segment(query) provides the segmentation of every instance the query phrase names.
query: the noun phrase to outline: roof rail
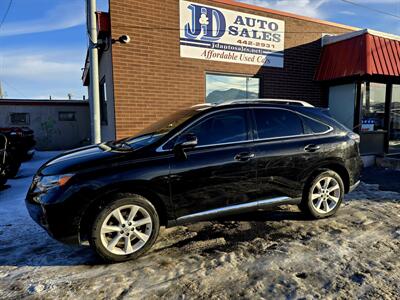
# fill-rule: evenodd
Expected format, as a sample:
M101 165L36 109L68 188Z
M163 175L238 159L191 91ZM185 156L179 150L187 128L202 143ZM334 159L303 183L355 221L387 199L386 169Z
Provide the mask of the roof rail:
M309 103L305 101L298 100L284 99L274 99L260 98L258 99L240 99L227 101L220 104L219 105L239 104L242 103L274 103L279 104L294 105L308 107L315 107Z
M203 109L209 108L213 106L215 106L215 104L209 103L200 103L202 104L198 104L191 106L191 108L195 108L200 110Z

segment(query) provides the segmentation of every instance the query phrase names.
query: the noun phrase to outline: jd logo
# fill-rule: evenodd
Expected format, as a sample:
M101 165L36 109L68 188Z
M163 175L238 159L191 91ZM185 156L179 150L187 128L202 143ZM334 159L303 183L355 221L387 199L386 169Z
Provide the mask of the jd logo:
M186 23L184 30L186 38L205 40L206 41L216 41L220 39L223 35L225 31L226 27L226 23L224 15L217 9L205 7L193 4L189 4L188 8L191 12L192 16L191 23Z

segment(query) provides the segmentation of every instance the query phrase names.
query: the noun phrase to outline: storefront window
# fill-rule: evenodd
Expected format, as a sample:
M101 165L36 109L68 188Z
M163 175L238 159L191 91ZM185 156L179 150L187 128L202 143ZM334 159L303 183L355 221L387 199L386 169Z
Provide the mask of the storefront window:
M366 83L363 97L362 110L362 118L361 131L364 132L378 131L384 129L385 104L386 92L386 84L374 83Z
M389 151L393 153L400 153L400 85L393 85L392 95L392 99L390 115L390 122L389 143Z
M221 103L229 100L242 99L253 99L259 97L259 93L260 79L258 78L243 76L220 75L214 74L206 74L206 102L211 103Z

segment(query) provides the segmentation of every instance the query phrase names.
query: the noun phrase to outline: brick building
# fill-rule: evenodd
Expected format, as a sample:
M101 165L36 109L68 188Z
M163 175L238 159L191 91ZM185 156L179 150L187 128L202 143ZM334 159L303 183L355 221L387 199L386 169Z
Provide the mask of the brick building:
M240 98L269 98L305 100L317 106L330 106L333 114L342 122L363 134L364 154L382 154L400 140L400 120L395 110L397 102L391 98L399 82L400 61L386 59L387 63L398 67L388 68L367 68L369 55L361 56L367 51L374 52L381 67L389 53L376 46L372 50L354 42L369 36L379 37L385 43L398 43L399 38L348 26L250 5L229 0L149 0L145 2L136 0L112 0L110 4L110 12L98 14L99 38L103 40L100 58L100 86L103 141L132 135L156 120L178 109L205 102L218 102ZM383 113L372 106L374 99L369 99L370 95L383 99ZM123 35L129 35L132 40L129 44L113 43L112 38L116 39ZM356 57L360 63L350 71L344 63L346 54L353 64ZM382 123L375 128L367 125L369 119L375 119ZM400 48L393 47L392 55L399 58ZM87 63L83 77L84 83L88 86ZM380 142L379 147L372 147L376 141ZM336 45L341 43L348 43L340 47ZM365 109L372 114L362 113ZM335 72L328 72L334 67Z

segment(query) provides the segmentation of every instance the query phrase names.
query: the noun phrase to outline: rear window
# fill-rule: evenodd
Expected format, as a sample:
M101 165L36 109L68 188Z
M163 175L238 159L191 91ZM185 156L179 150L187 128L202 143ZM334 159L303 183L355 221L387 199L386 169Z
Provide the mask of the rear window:
M330 127L318 121L316 121L306 117L303 118L303 119L305 127L310 131L313 133L323 133L329 131Z
M296 114L292 112L286 110L278 109L256 109L254 110L257 128L259 139L276 138L283 137L300 135L304 134L304 130L302 121L300 117Z

